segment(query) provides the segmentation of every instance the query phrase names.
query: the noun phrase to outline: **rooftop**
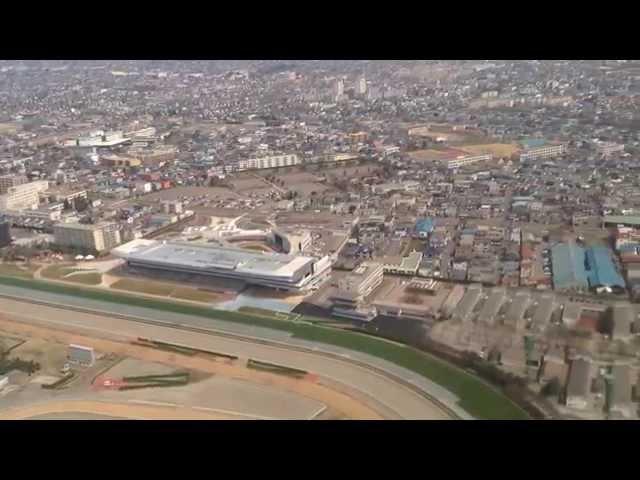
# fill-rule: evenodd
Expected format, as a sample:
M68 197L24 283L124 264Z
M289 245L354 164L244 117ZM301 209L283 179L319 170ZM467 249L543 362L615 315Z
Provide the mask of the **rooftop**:
M140 239L130 242L115 249L112 253L135 260L177 264L203 269L211 268L252 274L289 277L302 267L315 260L311 257L283 255L284 254L252 252L241 249L190 244L175 242L161 242Z
M552 263L554 287L557 289L572 288L588 288L588 278L584 262L584 249L573 243L562 243L555 245L552 249Z

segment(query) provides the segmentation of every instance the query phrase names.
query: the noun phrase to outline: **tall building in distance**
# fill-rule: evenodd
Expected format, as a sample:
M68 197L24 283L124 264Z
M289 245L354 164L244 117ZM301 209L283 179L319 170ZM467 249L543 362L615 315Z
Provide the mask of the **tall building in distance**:
M341 78L336 81L335 90L335 100L337 101L341 100L344 96L344 79Z
M356 88L356 92L358 96L362 96L363 97L366 95L367 91L367 84L366 77L363 75L364 76L360 77L357 83Z

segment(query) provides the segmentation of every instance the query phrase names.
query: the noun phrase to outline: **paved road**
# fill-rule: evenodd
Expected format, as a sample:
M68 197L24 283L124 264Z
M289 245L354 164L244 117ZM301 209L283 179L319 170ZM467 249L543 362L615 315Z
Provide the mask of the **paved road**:
M90 320L79 313L70 314L60 309L29 304L2 299L3 310L9 314L28 315L43 322L87 329L106 335L118 334L145 337L227 353L269 361L307 370L356 388L376 399L403 418L446 418L445 413L426 398L380 374L353 364L307 353L279 348L170 328L171 324L186 325L282 342L293 345L331 352L372 365L399 376L435 397L462 418L472 418L456 405L457 398L445 389L408 370L373 356L337 347L291 338L290 333L196 316L176 314L157 310L92 300L70 296L0 285L0 294L51 302L145 318L167 323L168 327L153 326L105 316L89 315Z

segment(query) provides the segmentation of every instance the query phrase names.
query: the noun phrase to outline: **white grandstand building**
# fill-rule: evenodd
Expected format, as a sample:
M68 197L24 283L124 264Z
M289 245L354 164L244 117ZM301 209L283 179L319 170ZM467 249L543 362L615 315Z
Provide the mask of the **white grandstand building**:
M137 239L112 250L113 254L126 260L130 266L184 273L190 273L221 278L239 280L248 284L295 292L303 292L319 285L329 278L331 270L331 262L328 256L317 258L309 256L254 252L242 249L212 246L204 244L195 244Z

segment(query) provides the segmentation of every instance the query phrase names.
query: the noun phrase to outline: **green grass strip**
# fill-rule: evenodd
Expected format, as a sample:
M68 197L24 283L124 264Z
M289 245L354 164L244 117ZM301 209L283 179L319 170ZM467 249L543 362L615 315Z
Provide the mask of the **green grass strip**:
M32 289L53 293L73 296L108 302L161 310L180 314L193 315L215 319L241 323L289 332L296 338L328 344L366 353L386 360L419 374L448 390L459 397L459 406L478 419L528 419L527 414L507 397L483 381L457 367L426 353L404 346L358 333L327 327L289 322L235 312L140 297L124 294L82 288L39 281L0 276L0 284Z

